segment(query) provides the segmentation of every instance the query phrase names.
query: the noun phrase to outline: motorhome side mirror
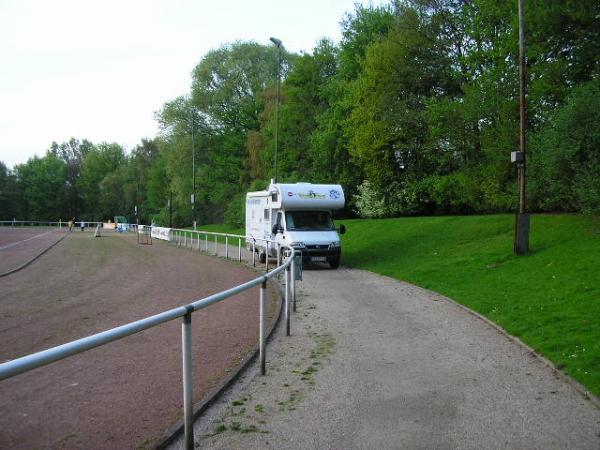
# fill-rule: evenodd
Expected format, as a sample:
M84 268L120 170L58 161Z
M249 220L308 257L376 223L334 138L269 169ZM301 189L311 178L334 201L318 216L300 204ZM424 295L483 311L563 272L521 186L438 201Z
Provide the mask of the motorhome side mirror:
M272 234L276 234L281 233L283 232L283 228L279 225L278 224L274 224L272 228Z
M346 229L345 225L341 224L339 228L339 234L341 235L345 234L346 230Z

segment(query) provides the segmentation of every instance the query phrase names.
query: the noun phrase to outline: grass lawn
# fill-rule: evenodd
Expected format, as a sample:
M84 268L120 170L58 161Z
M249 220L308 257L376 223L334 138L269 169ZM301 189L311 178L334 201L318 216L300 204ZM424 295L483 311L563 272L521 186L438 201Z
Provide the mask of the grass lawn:
M211 225L200 225L196 228L199 230L205 231L225 233L243 235L245 234L245 228L236 228L229 225L223 224L213 224Z
M343 239L342 264L371 271L409 282L445 295L484 315L537 350L595 394L600 396L600 218L576 215L536 215L532 217L530 243L531 255L519 257L513 255L514 215L490 215L486 216L453 216L337 221L348 226ZM199 227L204 230L243 234L243 230L214 225Z

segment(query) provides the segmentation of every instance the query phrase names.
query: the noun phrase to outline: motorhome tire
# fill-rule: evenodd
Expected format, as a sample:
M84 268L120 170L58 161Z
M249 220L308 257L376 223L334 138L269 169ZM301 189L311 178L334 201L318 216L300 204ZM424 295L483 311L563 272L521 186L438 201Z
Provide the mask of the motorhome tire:
M263 252L259 252L259 262L262 264L266 263L266 253Z
M329 258L329 260L328 261L331 268L332 269L336 269L339 267L340 263L340 257L338 256L339 257L335 257Z

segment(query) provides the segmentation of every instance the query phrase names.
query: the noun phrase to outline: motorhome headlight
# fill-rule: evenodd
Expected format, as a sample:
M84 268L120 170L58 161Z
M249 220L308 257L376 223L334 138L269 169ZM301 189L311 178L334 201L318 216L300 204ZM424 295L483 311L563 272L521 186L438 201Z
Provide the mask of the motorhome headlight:
M305 243L301 242L295 242L291 244L292 247L298 249L305 249L306 247Z
M341 247L340 246L340 242L338 241L334 241L329 244L329 248L332 249Z

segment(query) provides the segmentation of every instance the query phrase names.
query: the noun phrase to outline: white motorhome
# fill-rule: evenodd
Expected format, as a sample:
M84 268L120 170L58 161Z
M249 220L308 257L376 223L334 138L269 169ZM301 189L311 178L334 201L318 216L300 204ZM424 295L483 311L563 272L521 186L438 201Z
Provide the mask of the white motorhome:
M247 192L246 203L246 232L248 250L254 247L263 263L267 256L277 256L277 244L293 247L302 253L303 262L328 262L332 269L340 265L341 249L340 237L334 225L330 211L343 208L345 203L344 193L340 185L313 184L307 183L283 184L271 182L267 191ZM339 234L345 233L345 227L341 224ZM273 240L276 244L269 245L263 240Z

